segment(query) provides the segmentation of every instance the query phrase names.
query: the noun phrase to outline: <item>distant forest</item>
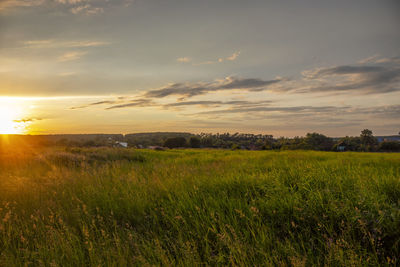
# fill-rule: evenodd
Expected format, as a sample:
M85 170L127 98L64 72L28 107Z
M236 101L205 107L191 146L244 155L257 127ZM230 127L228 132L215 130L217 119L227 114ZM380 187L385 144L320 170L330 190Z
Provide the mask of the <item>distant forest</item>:
M286 137L275 138L271 135L234 133L213 134L207 133L196 134L177 132L160 132L128 134L124 135L120 134L85 134L51 135L8 135L0 138L0 145L4 146L5 144L17 146L21 144L35 146L51 146L84 147L119 146L122 142L129 147L138 148L138 149L147 148L163 150L169 148L200 148L262 150L307 150L330 151L361 151L372 152L376 151L389 152L400 152L400 135L386 136L374 136L371 130L365 129L357 136L348 136L340 138L331 138L319 133L308 133L305 137L284 138Z

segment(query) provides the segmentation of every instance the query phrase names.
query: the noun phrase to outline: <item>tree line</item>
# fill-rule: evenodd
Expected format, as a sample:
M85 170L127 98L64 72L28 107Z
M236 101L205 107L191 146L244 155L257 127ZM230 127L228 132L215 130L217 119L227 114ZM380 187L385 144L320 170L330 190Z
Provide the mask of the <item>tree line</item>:
M189 137L191 138L177 137L165 139L164 146L171 148L185 147L200 148L220 148L262 150L306 150L329 151L363 151L372 152L377 151L392 152L396 152L400 151L400 141L385 141L378 143L378 139L373 136L372 130L364 129L359 136L346 137L334 139L319 133L307 133L305 137L284 138L286 137L276 138L270 135L238 134L240 133L231 134L227 133L221 134L202 134Z
M142 133L122 135L123 134L71 135L24 136L8 136L6 139L0 139L0 145L6 140L8 144L14 143L17 146L23 144L46 146L87 147L116 146L117 142L127 142L129 147L144 148L152 147L156 146L162 148L210 148L233 149L262 150L307 150L330 151L366 151L400 152L400 142L387 140L379 143L377 139L369 129L364 129L359 136L348 136L340 138L331 138L319 133L307 133L306 136L289 138L283 137L275 138L271 135L258 134L230 133L215 134L207 133L196 134L176 132L164 132Z

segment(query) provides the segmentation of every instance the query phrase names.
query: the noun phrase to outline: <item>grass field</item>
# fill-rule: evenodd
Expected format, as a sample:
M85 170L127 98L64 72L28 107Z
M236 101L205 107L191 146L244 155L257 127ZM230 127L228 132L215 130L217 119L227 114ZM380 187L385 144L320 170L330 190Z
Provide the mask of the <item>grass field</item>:
M268 151L184 150L157 151L113 149L58 149L0 153L0 266L79 266L176 265L195 266L199 265L288 266L353 266L400 265L400 154L362 153L342 153L299 151L278 152Z

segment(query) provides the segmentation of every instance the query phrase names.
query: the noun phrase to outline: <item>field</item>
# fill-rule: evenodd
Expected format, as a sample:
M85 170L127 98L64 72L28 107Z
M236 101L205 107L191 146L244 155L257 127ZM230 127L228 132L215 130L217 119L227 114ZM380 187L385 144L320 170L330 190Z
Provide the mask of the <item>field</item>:
M400 263L400 154L368 153L345 153L298 151L276 152L270 151L186 150L152 151L146 150L100 148L76 149L53 148L32 151L0 152L0 266L81 266L176 265L195 266L199 265L282 266L372 266L381 265L394 266Z

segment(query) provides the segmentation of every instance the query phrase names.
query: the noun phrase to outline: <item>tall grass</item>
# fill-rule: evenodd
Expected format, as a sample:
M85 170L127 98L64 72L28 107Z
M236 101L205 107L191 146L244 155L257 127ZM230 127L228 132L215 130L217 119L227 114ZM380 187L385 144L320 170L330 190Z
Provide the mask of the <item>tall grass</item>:
M241 151L207 150L181 150L159 151L112 149L82 149L74 150L55 149L15 156L0 154L0 266L24 265L41 266L74 266L183 265L187 266L210 265L271 265L304 266L308 265L351 266L398 265L400 261L400 154L356 153Z

